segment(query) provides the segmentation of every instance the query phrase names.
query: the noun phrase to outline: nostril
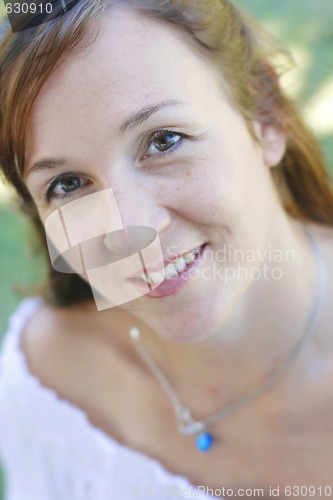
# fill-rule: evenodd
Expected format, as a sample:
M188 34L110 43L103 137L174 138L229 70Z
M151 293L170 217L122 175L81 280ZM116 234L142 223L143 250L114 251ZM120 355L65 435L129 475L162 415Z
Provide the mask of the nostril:
M157 237L157 232L154 228L147 226L128 226L123 229L111 232L104 235L103 240L103 245L112 255L116 255L120 258L127 257L144 249L151 245Z
M109 255L113 257L113 260L121 259L129 256L134 253L135 253L135 249L133 249L133 242L131 245L131 240L125 228L123 230L115 231L105 234L103 239L103 243L104 247L108 250Z

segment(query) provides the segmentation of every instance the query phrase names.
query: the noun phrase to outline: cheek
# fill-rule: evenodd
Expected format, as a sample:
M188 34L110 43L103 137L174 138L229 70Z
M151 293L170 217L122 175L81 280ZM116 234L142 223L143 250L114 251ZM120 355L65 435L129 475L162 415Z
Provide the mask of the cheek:
M188 164L180 166L182 173L169 191L169 195L173 200L173 206L186 219L210 226L227 226L234 225L249 207L249 203L253 203L253 197L248 196L248 182L243 173L240 161L220 150L198 153L195 158L188 160Z
M269 171L264 167L260 153L256 146L249 143L244 142L243 147L229 148L225 145L210 149L209 153L204 151L193 160L187 171L187 176L182 183L178 183L177 189L180 196L182 217L189 221L202 225L209 228L211 242L219 243L228 233L235 245L241 248L248 245L250 247L257 245L258 231L265 233L270 215L270 200L271 192L269 182Z

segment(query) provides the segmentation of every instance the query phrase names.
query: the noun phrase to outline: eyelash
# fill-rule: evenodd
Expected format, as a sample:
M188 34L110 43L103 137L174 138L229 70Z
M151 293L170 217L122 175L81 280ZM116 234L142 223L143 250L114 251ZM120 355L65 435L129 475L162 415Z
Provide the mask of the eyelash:
M156 156L163 157L169 154L173 153L181 146L184 141L190 137L188 135L170 130L161 130L156 132L149 137L146 152L155 140L164 135L168 135L168 134L181 137L175 144L165 151L160 151L159 153L148 156L145 154L143 158L145 160L152 156ZM63 181L74 178L83 179L76 173L72 173L68 172L57 177L51 180L48 185L43 196L45 202L49 203L53 197L62 199L67 198L73 195L79 188L71 192L60 195L55 195L54 192L55 188Z

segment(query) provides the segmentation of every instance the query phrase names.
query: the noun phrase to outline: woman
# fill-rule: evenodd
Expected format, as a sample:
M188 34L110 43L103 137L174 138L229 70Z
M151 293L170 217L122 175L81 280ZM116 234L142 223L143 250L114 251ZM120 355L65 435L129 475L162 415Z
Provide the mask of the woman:
M60 255L69 266L51 270L50 285L42 298L28 298L16 313L5 341L2 360L2 412L1 451L8 478L8 498L142 498L232 496L290 496L288 488L305 486L307 496L331 496L332 400L333 347L331 337L332 311L330 307L333 265L333 196L317 144L282 91L272 61L278 49L228 1L157 1L79 1L67 14L37 28L6 37L2 49L1 165L6 176L15 186L49 250L54 267ZM140 292L134 300L109 298L101 280L92 287L87 267L80 271L66 253L73 241L62 249L53 224L56 219L71 239L74 231L89 233L105 217L100 200L109 200L116 222L103 236L104 247L112 251L116 230L139 228L149 228L155 235L137 247L136 252L156 241L154 265L144 261L131 284ZM93 199L98 208L93 219L86 208ZM117 240L119 255L128 256ZM94 263L104 272L105 261ZM162 266L153 267L162 254Z

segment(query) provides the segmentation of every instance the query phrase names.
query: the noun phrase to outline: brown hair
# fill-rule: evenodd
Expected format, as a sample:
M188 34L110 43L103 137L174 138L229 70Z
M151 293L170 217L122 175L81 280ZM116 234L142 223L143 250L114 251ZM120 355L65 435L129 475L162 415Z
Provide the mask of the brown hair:
M23 211L28 214L36 227L45 248L46 244L44 229L23 178L25 134L32 106L41 88L65 52L76 46L107 10L120 5L135 8L148 15L177 26L200 51L215 64L223 78L229 98L242 113L251 129L251 121L255 120L283 127L287 138L286 152L280 164L271 170L278 191L285 210L294 218L333 226L333 193L318 143L311 132L302 121L292 101L285 95L279 83L279 71L274 64L277 55L287 53L252 20L238 10L230 0L121 0L79 0L69 12L43 25L16 33L7 32L0 48L1 93L0 136L0 164L5 177L15 187L21 198ZM47 299L64 305L93 297L90 286L78 276L56 273L50 265L50 278Z

